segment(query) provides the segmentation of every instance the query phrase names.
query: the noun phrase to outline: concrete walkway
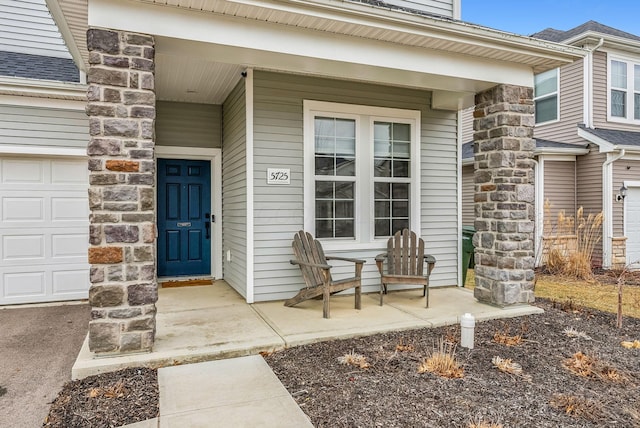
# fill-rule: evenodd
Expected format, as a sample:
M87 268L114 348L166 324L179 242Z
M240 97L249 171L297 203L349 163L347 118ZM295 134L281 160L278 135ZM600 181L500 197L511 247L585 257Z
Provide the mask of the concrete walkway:
M162 427L259 426L303 427L312 425L259 354L308 343L370 335L383 332L457 324L462 314L471 312L478 321L527 315L542 312L539 308L526 305L504 309L478 303L470 290L455 288L431 289L430 308L425 308L421 290L394 292L386 296L384 306L378 306L378 294L362 295L362 310L355 310L353 295L331 297L331 319L322 319L322 300L305 301L293 308L284 307L281 301L249 305L223 281L216 281L213 285L163 289L159 291L156 341L153 352L123 356L98 358L89 352L86 340L71 373L74 379L133 366L159 367L160 417L128 426L138 428Z

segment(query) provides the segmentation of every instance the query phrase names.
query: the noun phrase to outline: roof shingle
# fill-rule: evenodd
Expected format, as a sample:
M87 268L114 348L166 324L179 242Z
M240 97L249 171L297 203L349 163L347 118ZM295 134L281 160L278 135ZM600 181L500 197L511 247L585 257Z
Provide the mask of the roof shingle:
M79 71L72 59L61 58L28 54L12 52L0 51L0 75L5 76L58 81L69 82L79 82Z

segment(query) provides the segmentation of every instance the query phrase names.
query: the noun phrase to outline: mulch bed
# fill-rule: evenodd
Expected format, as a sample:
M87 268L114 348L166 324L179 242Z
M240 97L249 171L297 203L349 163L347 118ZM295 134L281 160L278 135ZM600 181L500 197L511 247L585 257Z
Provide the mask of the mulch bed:
M418 366L438 345L439 340L457 341L461 335L458 326L390 333L355 339L318 343L289 349L267 356L266 360L316 427L398 427L413 426L436 427L467 427L474 423L510 427L600 427L605 426L640 427L640 349L627 349L621 346L622 341L640 340L640 319L625 318L622 331L615 328L615 315L539 300L537 304L545 309L546 314L477 323L474 350L457 347L455 354L464 371L462 378L444 378L429 372L418 373ZM522 374L510 374L498 370L491 361L496 356L521 364ZM350 353L365 356L369 368L341 364L338 359ZM499 338L521 336L523 340L520 345L510 346L493 341L497 332ZM573 373L563 364L580 351L572 366L583 364L583 376ZM569 337L562 331L570 326L590 338ZM597 359L591 374L587 369L588 356Z
M157 377L157 370L146 368L129 368L121 370L92 376L79 380L66 383L62 390L52 404L49 415L42 426L48 428L101 427L116 427L157 417L159 409L159 395Z
M418 373L418 367L442 340L453 343L459 340L460 331L458 326L390 333L355 339L331 341L292 348L267 355L265 359L316 427L402 427L411 426L434 427L600 427L605 426L640 427L640 348L625 349L620 342L640 340L640 319L625 318L622 330L615 329L615 315L576 307L571 302L555 303L539 299L536 304L545 309L545 314L476 323L474 350L457 347L454 354L463 369L462 378L444 378L430 372ZM45 427L114 427L155 417L158 413L157 371L149 369L132 368L67 383L52 406ZM508 373L498 370L491 361L496 356L521 364L522 373ZM348 354L365 357L360 366L342 364L339 360ZM587 337L568 337L563 331L570 327ZM516 336L521 336L521 343L510 346L494 341L517 342ZM570 366L583 374L577 375L566 366Z

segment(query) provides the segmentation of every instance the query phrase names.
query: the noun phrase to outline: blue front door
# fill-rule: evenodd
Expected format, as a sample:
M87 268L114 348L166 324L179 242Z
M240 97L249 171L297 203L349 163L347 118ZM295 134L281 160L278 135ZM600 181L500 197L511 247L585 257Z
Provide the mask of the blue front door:
M158 203L157 217L158 235L158 276L211 275L211 174L209 161L158 159L157 165Z

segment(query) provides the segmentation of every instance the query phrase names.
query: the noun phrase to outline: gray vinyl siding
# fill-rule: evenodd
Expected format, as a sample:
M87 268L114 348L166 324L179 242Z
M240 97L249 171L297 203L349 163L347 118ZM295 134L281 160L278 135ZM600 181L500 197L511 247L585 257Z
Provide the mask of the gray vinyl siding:
M0 2L0 50L5 51L66 58L71 58L67 49L54 21L51 17L44 0L10 0Z
M462 167L462 209L461 213L462 217L462 226L474 226L475 219L474 198L474 165L467 165Z
M156 123L156 145L163 146L193 147L202 148L222 148L222 106L179 102L158 101L156 105L157 112Z
M303 99L331 102L417 110L421 111L421 188L422 236L425 240L427 251L435 255L438 261L432 277L432 285L455 285L457 280L457 251L458 247L456 182L457 146L456 142L457 112L430 111L430 92L342 81L256 71L254 76L254 272L255 301L289 298L305 284L298 268L290 265L289 261L292 257L291 242L295 233L304 227L303 148ZM379 277L373 258L385 248L383 242L379 248L341 252L337 255L367 259L363 273L364 291L378 291ZM291 169L291 185L267 186L266 169L270 167L285 167ZM353 265L336 265L335 273L337 278L353 274Z
M549 224L553 232L557 232L557 224L558 214L563 210L565 215L575 217L576 209L576 161L544 161L544 202L548 201L550 205L548 213L545 208L545 225Z
M443 16L451 18L454 18L453 13L454 13L453 0L385 0L385 3L398 6L405 8L417 10L429 13Z
M606 160L606 155L599 153L597 147L591 147L591 153L577 158L577 175L578 179L577 188L577 203L578 207L583 207L585 217L591 214L596 214L602 211L602 200L603 196L602 189L602 165ZM594 263L601 266L602 260L602 240L600 240L594 251Z
M88 118L83 110L73 110L22 106L0 105L0 144L13 145L30 145L64 147L86 147L89 140L88 123Z
M624 213L623 215L624 204L620 202L615 201L615 195L617 195L624 181L640 181L640 161L636 160L630 160L622 159L613 163L612 193L614 200L612 205L613 209L612 217L613 225L613 237L620 237L624 236ZM628 213L628 215L638 215L638 213Z
M609 99L607 88L607 69L608 65L607 54L608 53L597 51L594 54L594 68L593 73L594 85L594 97L593 101L594 123L594 128L605 128L617 130L625 130L639 132L640 126L637 125L621 123L607 120L607 111Z
M237 292L246 298L247 292L246 287L247 279L246 275L247 233L247 217L246 134L246 103L244 79L237 84L222 106L223 112L222 178L223 222L222 226L223 244L223 274L225 279ZM226 260L228 250L231 255L231 261Z
M583 143L583 141L577 134L577 124L584 122L583 114L584 102L584 69L583 60L579 60L560 69L560 117L558 121L546 124L536 125L533 135L537 138L566 143Z

